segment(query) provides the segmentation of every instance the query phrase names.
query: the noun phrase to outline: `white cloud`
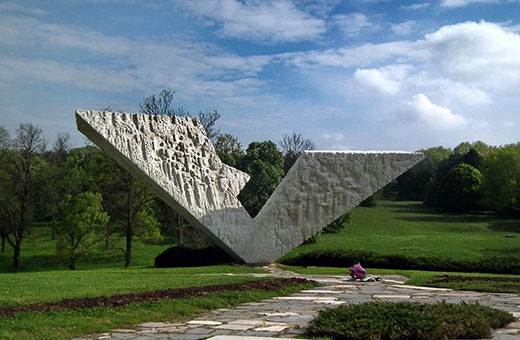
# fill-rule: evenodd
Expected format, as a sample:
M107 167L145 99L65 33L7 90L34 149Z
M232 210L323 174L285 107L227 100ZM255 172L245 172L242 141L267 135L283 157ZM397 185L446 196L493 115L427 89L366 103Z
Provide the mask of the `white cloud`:
M334 22L339 29L341 31L347 36L354 36L359 34L366 30L376 29L378 26L370 22L369 18L365 15L361 13L352 13L347 15L343 14L335 15L333 18Z
M48 13L45 11L40 9L34 8L30 8L26 6L23 6L19 4L11 2L3 2L5 3L0 3L0 13L3 12L21 13L29 15L42 16L46 15Z
M375 89L384 94L395 95L401 90L401 84L403 80L413 67L409 65L392 65L377 69L357 69L353 77L354 86L367 86Z
M449 108L437 105L431 102L427 96L421 93L413 96L413 101L408 101L403 103L410 109L409 114L412 119L416 119L424 124L428 127L436 130L453 129L464 127L468 123L466 119L453 113Z
M431 4L427 2L423 3L413 4L412 5L404 6L404 5L400 7L401 9L412 10L418 10L425 9L431 6Z
M410 20L398 24L394 24L390 26L390 29L394 34L399 35L407 35L413 32L414 30L414 26L416 25L416 21L412 20Z
M237 93L249 93L261 87L265 84L256 77L271 60L270 56L259 56L242 57L225 51L211 44L192 42L174 37L142 40L108 36L94 31L84 30L72 27L48 23L41 19L19 15L4 15L0 13L0 30L3 34L0 44L0 74L3 82L10 81L14 85L23 81L47 82L112 92L120 92L132 90L142 91L159 88L181 88L196 95L207 91L217 97L233 91ZM82 62L72 62L67 59L68 52L74 54L79 52L82 56ZM23 58L16 57L15 50L26 51ZM12 52L5 55L1 50Z
M429 54L428 61L434 73L440 71L451 79L467 82L476 83L485 88L493 88L498 89L518 85L520 78L520 34L510 32L496 24L485 22L467 22L460 24L445 26L433 33L426 35L425 40L418 43L418 47L427 50Z
M471 4L478 3L497 3L500 1L496 0L441 0L440 5L442 7L454 8L457 7L463 7Z
M177 2L180 6L196 16L205 20L211 20L213 25L219 27L220 34L226 37L257 40L269 42L310 40L318 38L326 32L326 24L324 20L313 16L299 9L291 1L261 1L257 0L245 2L233 0L218 0L196 1L184 0Z

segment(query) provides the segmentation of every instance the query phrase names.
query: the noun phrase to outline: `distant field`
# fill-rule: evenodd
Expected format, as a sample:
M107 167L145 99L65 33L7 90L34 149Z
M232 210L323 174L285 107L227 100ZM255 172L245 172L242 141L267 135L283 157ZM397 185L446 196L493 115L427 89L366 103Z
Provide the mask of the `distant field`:
M317 244L300 246L289 253L286 257L294 257L300 253L315 250L366 250L385 255L402 255L412 257L446 257L463 260L501 256L520 256L520 220L499 219L494 216L486 214L460 214L440 212L426 208L419 202L404 202L380 201L377 206L372 208L358 207L353 210L353 223L347 226L342 232L335 234L323 234Z

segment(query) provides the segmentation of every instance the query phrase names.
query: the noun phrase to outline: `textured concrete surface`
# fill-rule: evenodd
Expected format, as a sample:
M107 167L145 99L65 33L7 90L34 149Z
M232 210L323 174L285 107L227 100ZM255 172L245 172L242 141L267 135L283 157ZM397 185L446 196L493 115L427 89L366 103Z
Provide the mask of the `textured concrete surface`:
M248 175L221 162L199 122L193 118L76 110L77 128L134 175L139 177L160 197L193 225L204 231L221 247L238 260L251 264L271 263L303 242L424 158L421 153L390 152L352 152L320 151L304 152L294 165L256 217L252 219L236 197L249 179Z

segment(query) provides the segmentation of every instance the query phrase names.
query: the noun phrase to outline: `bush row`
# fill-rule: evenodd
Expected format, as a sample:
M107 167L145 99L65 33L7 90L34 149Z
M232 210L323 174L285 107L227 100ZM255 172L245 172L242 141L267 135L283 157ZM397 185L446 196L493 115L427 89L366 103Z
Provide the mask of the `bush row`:
M233 259L229 255L219 248L215 246L199 249L194 249L181 246L175 246L165 250L155 258L155 267L161 268L176 267L182 267L203 266L232 263Z
M406 302L399 303L389 302L373 302L358 305L342 306L336 309L331 309L320 312L317 318L310 323L309 335L316 337L329 337L333 339L392 339L396 340L413 339L473 339L490 338L493 328L501 328L516 319L506 312L475 304L449 304L445 303L431 304L421 304Z
M475 272L503 274L520 274L520 257L490 257L482 259L466 260L458 260L441 257L408 257L401 255L385 255L377 254L371 251L354 251L332 250L318 250L304 253L295 257L287 258L283 258L279 260L282 264L300 266L350 267L355 260L361 261L363 266L375 268L388 269L398 269L440 271Z

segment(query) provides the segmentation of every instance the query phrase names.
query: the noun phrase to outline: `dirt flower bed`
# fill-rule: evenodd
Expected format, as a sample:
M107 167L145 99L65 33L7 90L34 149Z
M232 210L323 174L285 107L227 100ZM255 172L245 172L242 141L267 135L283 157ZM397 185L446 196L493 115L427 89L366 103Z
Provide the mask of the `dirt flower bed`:
M235 284L212 285L207 286L171 289L132 293L90 298L67 299L56 302L16 306L12 307L0 307L0 316L11 316L19 313L34 312L45 312L62 310L101 307L115 307L124 306L132 303L156 301L167 299L176 299L203 296L208 294L229 291L238 291L250 289L269 290L275 290L299 284L311 283L311 281L305 279L295 278L278 279L257 281Z

